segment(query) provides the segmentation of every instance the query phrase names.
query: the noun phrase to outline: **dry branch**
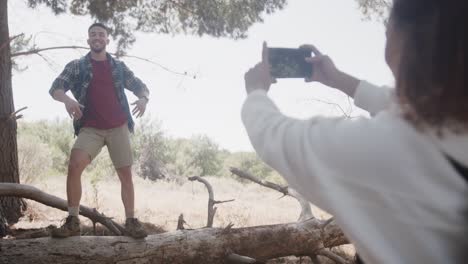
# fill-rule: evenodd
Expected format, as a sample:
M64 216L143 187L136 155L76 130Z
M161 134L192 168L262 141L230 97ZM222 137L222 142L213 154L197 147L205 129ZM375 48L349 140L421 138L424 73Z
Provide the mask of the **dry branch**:
M13 53L12 52L11 57L23 56L28 55L37 55L42 57L40 53L46 51L52 50L69 49L80 49L89 50L90 48L88 47L73 45L69 46L61 46L42 48L34 48L29 50ZM170 73L177 75L187 76L190 75L186 72L181 72L175 71L161 64L151 60L137 56L129 55L123 55L119 57L125 57L132 58L144 61L153 64ZM115 53L108 53L116 56L118 55ZM193 74L192 78L196 78L195 74L194 76Z
M277 184L267 181L259 179L249 173L236 168L231 167L230 172L240 177L254 182L265 187L278 191L284 194L285 196L288 195L296 199L300 203L301 209L301 213L298 221L303 221L314 217L312 213L310 205L308 201L301 195L293 189L286 186L281 186Z
M215 201L214 198L214 194L213 189L211 185L207 180L197 176L187 178L191 181L198 181L204 184L207 189L209 195L208 204L208 212L207 227L212 227L215 214L217 210L217 208L213 206L216 204L230 202L235 200L233 199L225 201Z
M339 264L348 264L348 262L344 259L336 254L329 250L323 249L321 249L316 252L317 256L318 255L324 256L330 259Z
M48 238L16 240L0 240L0 263L20 263L24 264L61 263L168 263L174 264L191 263L217 264L228 263L227 258L232 253L251 258L261 263L271 259L289 256L310 256L324 247L333 247L348 243L342 233L336 233L331 228L333 224L329 225L326 230L320 230L321 222L316 219L311 219L305 222L231 229L229 232L224 232L224 228L207 228L192 230L181 230L149 236L144 240L136 240L125 236L111 237L73 237L59 240L47 237Z
M68 206L66 201L58 197L43 192L36 188L32 186L22 184L10 183L0 183L0 196L7 196L20 197L30 199L39 202L48 206L56 208L64 211L68 211ZM93 223L97 222L108 228L112 233L116 235L120 235L124 233L124 228L120 225L104 215L105 214L100 213L95 209L80 205L80 214L84 216L89 218Z
M183 230L185 229L184 224L186 223L184 219L183 214L180 214L178 218L177 226L177 230Z
M334 221L334 217L331 217L323 223L321 228L323 229L332 222Z
M14 53L11 54L11 57L22 56L27 55L38 54L41 52L50 50L65 49L82 49L89 50L89 47L79 46L71 45L73 46L60 46L44 48L36 48L25 51Z
M245 264L254 263L258 263L255 259L245 256L238 255L238 254L233 253L229 255L228 255L227 259L226 259L228 263L235 263L240 264L247 263Z
M20 33L22 34L19 34L9 38L9 40L5 42L0 45L0 50L1 50L11 43L11 41L12 41L17 38L24 35L24 33Z

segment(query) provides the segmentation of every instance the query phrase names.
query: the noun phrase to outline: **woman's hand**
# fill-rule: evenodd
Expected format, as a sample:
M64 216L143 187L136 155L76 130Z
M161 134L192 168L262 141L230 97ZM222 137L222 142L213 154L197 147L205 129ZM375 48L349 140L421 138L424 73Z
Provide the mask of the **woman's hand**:
M245 87L248 94L255 90L263 90L268 91L271 84L277 81L271 76L270 71L270 66L268 60L268 50L266 42L264 42L262 52L262 61L254 66L253 68L249 69L249 71L245 73L244 77L245 81Z
M323 55L314 45L307 44L300 46L301 49L305 49L312 52L315 56L305 59L308 63L312 64L312 73L311 77L304 80L307 82L319 82L327 86L338 89L350 96L353 97L360 80L350 75L340 71L335 65L331 58L327 55Z

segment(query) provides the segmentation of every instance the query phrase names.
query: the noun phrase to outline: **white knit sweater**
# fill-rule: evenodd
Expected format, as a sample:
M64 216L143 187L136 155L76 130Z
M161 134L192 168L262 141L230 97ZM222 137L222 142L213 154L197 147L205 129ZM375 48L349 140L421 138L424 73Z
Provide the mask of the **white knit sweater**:
M442 140L429 131L421 133L400 117L397 105L393 103L391 89L374 86L366 82L361 82L355 94L355 104L371 113L375 117L354 119L317 117L306 120L300 120L288 117L282 114L263 90L256 90L247 97L242 110L242 118L252 144L260 157L286 179L291 187L298 191L314 204L334 215L337 222L355 246L366 263L468 263L468 215L464 216L468 208L468 183L457 173L444 156L444 152L463 165L468 166L468 135L455 135L447 132Z

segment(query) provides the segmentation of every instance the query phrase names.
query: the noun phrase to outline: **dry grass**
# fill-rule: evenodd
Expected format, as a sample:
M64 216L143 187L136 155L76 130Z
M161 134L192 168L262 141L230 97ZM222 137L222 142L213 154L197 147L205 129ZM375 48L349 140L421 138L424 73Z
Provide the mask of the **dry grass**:
M231 223L236 227L241 227L285 223L297 221L300 211L299 202L287 196L282 198L282 194L255 184L243 184L233 179L225 178L206 177L213 187L215 200L224 200L235 199L235 201L218 205L217 212L214 221L214 227L224 227ZM155 224L154 233L160 232L159 227L167 231L176 230L178 216L183 212L187 228L198 228L206 226L208 194L204 185L198 182L184 181L178 184L174 182L154 182L135 177L134 181L136 198L135 207L137 216L141 221ZM92 185L90 180L83 176L83 187L82 204L91 207L95 208L119 222L124 222L124 211L120 196L120 183L116 177L109 177ZM14 227L19 228L38 228L52 225L60 225L67 213L29 200L29 208L25 217ZM59 176L31 183L36 187L46 192L66 199L65 176ZM313 206L313 212L316 217L324 219L330 217L327 213ZM82 223L90 225L90 223L82 217ZM345 249L347 253L352 254L352 249ZM299 263L287 261L277 263Z
M255 184L243 184L233 179L224 178L206 177L213 187L215 200L224 200L235 199L235 201L218 205L217 212L214 221L214 226L222 227L231 223L238 227L294 222L298 218L300 211L299 204L293 198L287 197L281 198L282 194ZM151 223L163 227L166 231L175 230L178 217L183 212L184 218L191 228L197 228L206 226L208 194L204 185L198 182L185 181L180 184L172 182L154 182L135 177L134 181L136 198L135 206L136 214L142 221ZM118 221L124 221L124 211L120 196L120 183L116 176L96 183L94 188L90 181L83 177L83 187L82 204L95 208ZM16 226L25 228L29 226L36 227L41 224L59 224L62 219L66 217L67 213L29 200L29 209L26 217ZM46 192L66 199L65 176L48 178L40 182L33 182L32 185ZM327 218L329 215L317 208L313 208L313 213L320 218Z

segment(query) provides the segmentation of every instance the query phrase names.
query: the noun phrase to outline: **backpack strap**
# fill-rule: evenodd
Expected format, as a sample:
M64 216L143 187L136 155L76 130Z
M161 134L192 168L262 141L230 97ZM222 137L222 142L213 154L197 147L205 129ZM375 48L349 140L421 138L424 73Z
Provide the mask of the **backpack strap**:
M458 174L459 172L460 176L464 178L464 179L468 184L468 168L456 161L451 157L445 154L445 156L446 158L457 172Z

